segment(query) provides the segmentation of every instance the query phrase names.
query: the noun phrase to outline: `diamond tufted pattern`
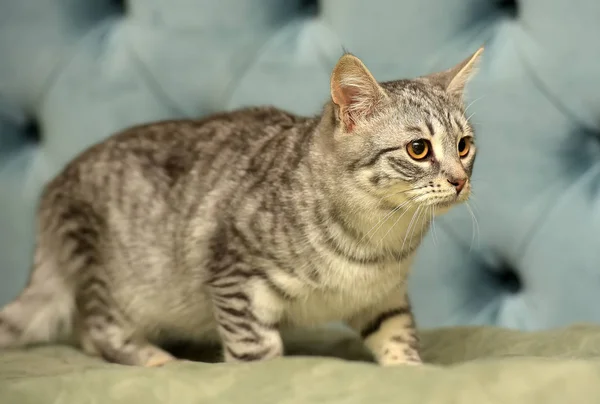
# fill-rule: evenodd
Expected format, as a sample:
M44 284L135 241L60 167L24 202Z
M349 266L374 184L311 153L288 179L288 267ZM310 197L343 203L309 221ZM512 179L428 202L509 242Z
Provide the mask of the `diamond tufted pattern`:
M472 210L478 221L476 226L466 205L439 219L420 252L410 286L419 323L425 327L455 324L492 324L525 329L538 329L580 321L600 321L600 40L600 3L596 0L311 0L126 0L0 0L0 305L14 296L26 282L33 242L33 211L42 185L76 153L120 129L137 123L174 117L192 117L252 104L272 104L303 114L315 114L328 96L328 76L343 47L361 57L379 80L416 76L451 66L485 43L487 49L479 74L469 87L469 111L478 130L479 155L475 171Z

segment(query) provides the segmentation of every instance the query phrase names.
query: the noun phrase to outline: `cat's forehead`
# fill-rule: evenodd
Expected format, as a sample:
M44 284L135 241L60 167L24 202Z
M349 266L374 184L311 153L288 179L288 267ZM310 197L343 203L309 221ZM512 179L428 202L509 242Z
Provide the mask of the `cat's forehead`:
M423 82L411 80L395 81L381 85L386 89L391 101L390 115L399 125L407 127L416 127L427 126L431 132L431 127L447 134L462 133L471 131L464 113L463 105L451 97L442 89Z
M462 105L450 96L442 89L423 81L409 80L403 80L401 81L386 83L384 87L387 91L392 102L398 106L406 109L415 113L421 113L426 115L435 114L440 114L444 115L448 112L462 112Z

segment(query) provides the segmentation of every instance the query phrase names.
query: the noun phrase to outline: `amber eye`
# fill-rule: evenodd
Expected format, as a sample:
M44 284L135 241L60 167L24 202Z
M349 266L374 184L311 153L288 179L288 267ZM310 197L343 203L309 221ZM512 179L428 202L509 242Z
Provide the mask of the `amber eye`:
M460 157L462 158L468 155L471 145L471 139L467 137L462 137L464 138L461 138L458 144L458 152Z
M418 160L422 160L426 158L430 153L430 149L429 142L423 139L419 139L411 142L407 145L407 151L411 158Z

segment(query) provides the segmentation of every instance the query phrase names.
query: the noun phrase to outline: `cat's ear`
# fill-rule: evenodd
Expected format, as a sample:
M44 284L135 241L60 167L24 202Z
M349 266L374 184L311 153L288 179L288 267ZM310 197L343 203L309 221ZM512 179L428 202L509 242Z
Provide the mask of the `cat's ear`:
M462 100L466 85L476 72L478 64L484 49L482 46L473 54L453 67L445 71L428 76L430 80L440 85L451 95Z
M336 111L339 119L342 123L346 132L351 132L357 123L367 118L374 110L382 100L386 98L386 94L360 59L350 54L345 54L340 58L335 67L331 76L330 88L332 101L337 107Z

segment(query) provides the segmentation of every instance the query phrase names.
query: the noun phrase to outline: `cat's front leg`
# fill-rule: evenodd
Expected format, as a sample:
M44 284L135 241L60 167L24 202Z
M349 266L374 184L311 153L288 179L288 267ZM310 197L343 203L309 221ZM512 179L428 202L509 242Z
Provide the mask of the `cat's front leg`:
M422 363L419 351L419 342L415 327L415 323L406 291L402 288L396 290L379 304L364 310L349 320L348 324L360 334L365 344L379 364L383 366L400 365L417 365Z
M211 283L210 289L213 302L213 308L219 334L223 348L225 362L246 362L272 359L283 355L283 344L278 327L283 308L280 298L269 286L265 279L255 275L244 275L246 271L239 269L230 272L237 275L230 277L225 275Z

